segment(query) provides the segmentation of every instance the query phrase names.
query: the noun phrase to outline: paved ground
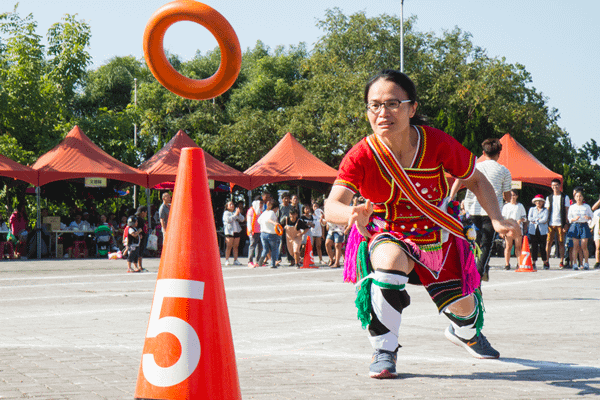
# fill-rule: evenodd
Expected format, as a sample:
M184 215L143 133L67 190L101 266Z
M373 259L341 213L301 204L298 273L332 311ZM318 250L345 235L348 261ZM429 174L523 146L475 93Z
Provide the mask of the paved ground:
M371 351L367 338L355 317L353 286L341 282L342 271L325 268L314 270L224 267L224 276L243 399L482 399L579 399L600 397L600 271L569 271L556 269L557 262L553 260L553 269L534 273L519 273L501 270L502 259L492 259L491 281L482 285L487 308L485 334L502 354L501 360L476 360L444 338L443 332L449 321L438 314L422 287L409 287L412 305L404 312L401 345L398 360L399 379L379 381L367 377ZM133 399L159 259L145 259L145 266L152 272L144 274L125 274L125 261L81 260L0 261L0 399Z

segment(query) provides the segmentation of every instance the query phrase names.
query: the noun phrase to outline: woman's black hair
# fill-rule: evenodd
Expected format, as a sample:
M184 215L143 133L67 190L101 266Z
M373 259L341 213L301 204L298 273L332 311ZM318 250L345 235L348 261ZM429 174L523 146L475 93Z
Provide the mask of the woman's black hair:
M384 69L369 80L365 86L364 93L364 100L365 104L368 104L368 94L371 87L375 82L381 79L395 83L403 89L407 94L413 105L417 100L417 96L416 87L412 80L405 74L397 70L389 69ZM410 120L411 125L426 125L426 117L416 113Z

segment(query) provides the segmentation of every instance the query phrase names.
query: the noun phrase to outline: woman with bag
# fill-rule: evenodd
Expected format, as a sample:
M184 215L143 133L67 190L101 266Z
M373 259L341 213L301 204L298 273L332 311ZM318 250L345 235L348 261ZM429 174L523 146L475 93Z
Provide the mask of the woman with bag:
M369 337L374 352L368 375L376 379L397 377L396 359L399 346L398 339L402 310L411 303L405 287L407 283L422 284L436 305L451 321L445 333L449 340L465 349L475 358L498 358L499 354L489 343L481 331L483 324L483 304L479 292L480 280L470 242L465 239L462 224L457 220L458 202L447 203L448 186L445 171L463 180L466 187L475 193L491 220L495 230L506 235L516 236L521 233L517 222L503 219L491 184L475 167L475 156L449 135L437 129L423 125L423 120L416 115L418 102L414 83L402 72L384 69L367 83L364 94L367 115L373 134L363 139L350 150L341 162L337 178L325 204L325 215L328 222L353 225L347 246L344 271L347 279L354 280L357 266L366 274L359 284L357 300L362 327L368 327ZM367 200L363 205L351 206L353 195L358 192Z

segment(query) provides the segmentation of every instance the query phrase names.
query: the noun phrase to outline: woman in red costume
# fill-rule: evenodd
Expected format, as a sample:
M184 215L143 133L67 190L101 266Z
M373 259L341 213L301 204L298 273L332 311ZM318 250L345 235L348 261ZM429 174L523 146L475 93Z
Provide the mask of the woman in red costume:
M357 280L348 270L363 269L357 303L363 327L368 326L369 338L374 351L369 375L374 378L389 378L397 376L396 363L399 330L402 310L411 303L405 287L408 282L423 285L440 311L452 321L445 334L450 341L465 348L473 356L479 358L498 358L499 354L480 331L483 325L483 307L479 290L480 282L473 255L476 250L465 237L462 224L457 222L458 204L446 202L449 186L444 173L448 173L464 181L465 186L475 193L491 219L495 230L509 236L518 235L519 227L514 221L503 219L491 185L475 167L475 156L445 132L423 125L422 119L416 115L417 101L415 84L404 74L394 70L384 70L367 83L364 94L368 117L373 134L357 143L344 157L336 180L325 206L325 214L328 222L355 225L348 244L345 276L346 280ZM363 205L351 206L352 196L358 192L367 200Z

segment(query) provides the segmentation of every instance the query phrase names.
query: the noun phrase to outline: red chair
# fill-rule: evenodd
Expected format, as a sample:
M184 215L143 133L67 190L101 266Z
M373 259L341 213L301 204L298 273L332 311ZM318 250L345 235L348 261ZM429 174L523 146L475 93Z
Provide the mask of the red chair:
M86 257L87 255L87 246L85 241L74 241L73 244L72 250L72 254L73 258Z
M14 248L13 243L9 241L8 242L4 241L6 242L0 242L0 255L2 259L5 257L5 251L7 251L10 259L14 259Z

